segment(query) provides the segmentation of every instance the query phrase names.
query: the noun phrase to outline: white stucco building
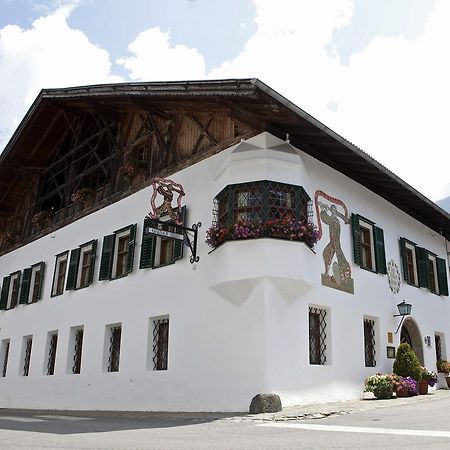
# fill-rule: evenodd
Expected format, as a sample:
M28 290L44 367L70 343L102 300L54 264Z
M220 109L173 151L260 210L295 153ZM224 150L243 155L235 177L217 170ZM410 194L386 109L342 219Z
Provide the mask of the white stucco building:
M225 81L112 85L42 91L0 157L1 226L0 407L70 409L200 411L245 411L255 393L276 392L286 405L360 397L364 379L372 373L392 371L392 351L402 339L408 340L425 366L434 370L437 357L447 359L450 348L450 301L448 295L449 215L360 150L349 143L256 79ZM169 178L184 188L182 202L185 226L200 223L197 246L198 262L190 263L190 249L179 241L149 235L144 218L150 209L154 176ZM397 304L404 300L413 307L398 333Z

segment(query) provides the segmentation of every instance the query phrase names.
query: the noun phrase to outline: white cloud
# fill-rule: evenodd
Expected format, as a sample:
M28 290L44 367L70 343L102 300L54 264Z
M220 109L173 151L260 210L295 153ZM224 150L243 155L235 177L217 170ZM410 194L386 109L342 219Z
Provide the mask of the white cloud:
M135 55L127 58L118 59L117 63L123 66L130 71L130 78L134 80L157 81L162 81L190 79L199 79L205 77L205 62L203 57L196 48L189 48L183 45L170 46L169 37L169 32L162 32L159 27L155 27L140 33L136 38L128 47L129 52Z
M46 17L42 17L33 22L32 27L25 30L12 24L0 29L0 73L2 81L0 85L0 150L5 146L10 136L26 111L39 92L41 88L60 87L97 83L121 81L121 77L115 77L110 74L111 65L107 51L93 45L81 31L71 29L67 23L67 19L76 2L58 9Z
M116 62L129 71L131 79L143 81L246 77L258 77L334 130L366 151L424 194L435 200L450 194L449 172L450 160L446 134L450 92L447 82L450 78L450 29L447 24L450 17L450 1L437 0L424 32L413 40L397 37L376 37L365 49L351 57L347 65L327 52L335 30L351 22L353 15L353 0L255 0L257 31L247 42L241 54L206 73L204 58L196 48L170 44L170 31L164 32L157 27L141 32L128 47L129 55ZM67 18L77 0L34 22L31 29L23 30L13 25L0 29L0 74L3 82L0 86L0 123L11 132L41 87L63 86L117 81L110 73L111 66L108 53L92 44L82 32L69 28Z
M348 23L352 16L352 4L350 0L323 2L304 0L282 0L275 3L269 0L254 0L257 7L258 30L247 43L239 56L215 69L208 76L212 78L250 76L256 76L342 135L359 146L425 195L435 200L450 194L448 182L449 178L450 154L446 133L450 93L448 86L450 75L448 55L450 51L450 29L447 24L450 17L450 1L437 0L424 32L416 40L407 40L402 37L377 37L362 51L351 58L347 67L337 59L329 56L325 50L335 29Z

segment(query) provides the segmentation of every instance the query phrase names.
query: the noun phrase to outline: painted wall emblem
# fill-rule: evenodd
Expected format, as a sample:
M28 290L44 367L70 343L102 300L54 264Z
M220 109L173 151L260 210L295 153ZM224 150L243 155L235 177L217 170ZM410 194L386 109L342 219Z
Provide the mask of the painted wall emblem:
M390 290L395 294L398 294L400 290L401 282L401 277L400 272L398 266L392 258L387 264L387 276Z
M322 191L318 190L315 193L315 203L319 233L319 241L323 235L322 223L328 226L329 234L329 241L322 253L324 262L325 270L321 277L322 285L353 294L354 292L354 281L351 275L351 267L343 252L340 239L341 229L341 220L344 225L348 225L350 222L347 206L342 201L329 195Z
M181 211L181 202L182 198L185 194L184 190L181 184L176 183L172 180L157 177L152 180L153 192L150 202L151 206L151 210L148 215L149 219L157 220L166 212L172 220L178 225L182 225L183 223L182 219L179 215ZM175 210L172 206L172 202L174 197L174 193L178 194L176 201L177 205ZM162 196L162 203L160 206L156 206L156 200L158 196Z

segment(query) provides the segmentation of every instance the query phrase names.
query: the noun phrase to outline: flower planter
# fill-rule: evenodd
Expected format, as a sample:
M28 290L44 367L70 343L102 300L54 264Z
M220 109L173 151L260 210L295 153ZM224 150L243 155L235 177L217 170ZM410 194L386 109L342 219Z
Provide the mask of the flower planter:
M447 388L449 388L450 390L450 376L445 376L446 384L447 384Z
M445 389L445 390L449 389L447 382L447 378L449 377L449 374L443 373L438 373L438 378L437 389Z
M398 389L396 392L396 394L397 398L402 397L408 397L409 395L409 389L407 388L403 389Z
M428 380L421 380L419 383L418 389L419 395L424 395L428 394Z

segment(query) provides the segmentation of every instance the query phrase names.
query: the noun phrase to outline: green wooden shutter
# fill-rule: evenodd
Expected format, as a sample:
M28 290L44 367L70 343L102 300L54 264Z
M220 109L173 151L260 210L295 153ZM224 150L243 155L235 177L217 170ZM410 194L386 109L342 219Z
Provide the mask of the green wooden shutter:
M437 273L438 276L439 292L440 295L448 296L449 295L446 269L446 262L444 259L436 257Z
M11 276L7 276L3 278L2 288L0 296L0 310L5 310L7 305L7 301L9 290Z
M92 241L92 246L90 262L88 278L88 283L89 285L93 282L94 276L95 265L97 248L97 241L99 240L95 239L97 240Z
M16 272L17 276L17 282L18 288L16 291L15 295L11 297L11 308L13 308L17 305L19 297L20 286L21 280L21 271L17 271L19 272Z
M133 270L134 262L135 245L136 235L137 224L135 224L130 227L129 240L128 249L127 260L126 273L130 273Z
M75 248L77 249L72 250L70 256L69 266L68 270L66 286L66 290L74 290L76 286L77 274L80 255L80 248Z
M23 274L21 287L19 301L20 304L27 304L29 295L31 276L32 272L32 268L27 268L23 270Z
M45 262L40 262L39 265L40 277L40 281L38 285L36 287L37 293L37 297L36 299L37 301L41 299L42 297L42 289L44 278L45 266Z
M114 233L110 235L104 236L103 241L103 245L100 266L99 276L99 280L108 280L111 276L111 272L113 257L114 248L116 235Z
M399 245L400 243L400 251L402 266L403 273L403 277L406 282L409 282L408 267L407 260L406 245L406 241L404 238L400 238Z
M151 234L146 234L146 228L150 225L151 221L145 217L143 225L142 242L141 247L140 262L139 267L140 269L147 268L152 268L154 264L155 252L156 240L156 236Z
M352 213L351 220L353 239L353 248L354 262L359 265L363 264L362 263L361 250L361 240L360 229L359 216Z
M419 285L420 287L429 288L429 284L428 251L424 248L420 247L416 247L416 255L417 261L418 277Z
M179 240L175 240L174 245L174 259L175 261L183 258L184 240L183 241ZM183 227L185 225L186 217L186 206L183 206L181 210L181 217Z
M375 245L375 255L377 272L382 274L386 274L387 272L386 259L385 252L384 237L384 233L382 229L378 227L374 226L373 226Z

